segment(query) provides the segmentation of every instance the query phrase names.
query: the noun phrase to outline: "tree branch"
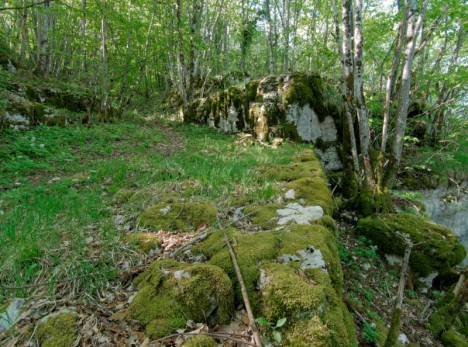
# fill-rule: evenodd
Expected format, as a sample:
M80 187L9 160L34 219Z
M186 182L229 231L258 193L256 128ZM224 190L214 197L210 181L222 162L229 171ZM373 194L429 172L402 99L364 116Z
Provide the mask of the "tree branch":
M54 1L52 0L43 0L45 1L41 1L24 6L6 7L0 8L0 11L13 10L18 10L25 9L37 6L45 3L52 2Z

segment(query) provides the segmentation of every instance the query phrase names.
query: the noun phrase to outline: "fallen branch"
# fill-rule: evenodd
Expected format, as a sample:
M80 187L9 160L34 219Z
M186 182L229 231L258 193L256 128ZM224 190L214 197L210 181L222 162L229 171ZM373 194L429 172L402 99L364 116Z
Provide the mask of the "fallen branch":
M236 276L239 282L244 303L246 311L248 316L249 322L249 327L251 328L253 335L253 339L256 346L262 346L262 345L259 333L255 324L255 320L252 311L249 298L237 260L236 256L225 231L218 218L219 227L223 235L224 240L229 251L232 263L236 272Z

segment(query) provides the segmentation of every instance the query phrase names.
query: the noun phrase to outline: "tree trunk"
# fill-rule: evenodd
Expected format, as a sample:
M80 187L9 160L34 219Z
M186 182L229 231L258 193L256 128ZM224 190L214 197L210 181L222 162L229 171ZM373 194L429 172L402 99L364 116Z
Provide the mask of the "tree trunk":
M344 81L345 91L344 98L346 122L349 128L349 132L351 147L351 152L354 168L356 174L360 173L360 168L357 150L357 145L355 136L353 120L354 106L353 104L354 100L354 69L351 40L352 26L351 0L343 0L342 5L342 14L343 50L342 48L343 59L342 68L344 72Z
M356 107L356 112L358 116L359 126L360 144L366 189L374 190L375 183L372 165L369 153L370 145L370 134L368 112L365 104L363 90L363 43L362 20L362 0L355 0L354 17L354 21L355 25L354 30L354 88Z
M424 0L417 22L416 15L417 12L415 0L408 0L408 22L406 36L406 42L404 52L404 56L401 79L401 84L398 97L398 104L395 117L396 119L395 134L391 150L389 165L386 170L384 185L386 187L391 187L396 176L401 157L404 136L406 127L407 113L409 105L410 97L412 70L413 61L416 43L416 35L422 24L427 6L427 0Z
M103 0L102 3L101 33L101 39L100 54L101 62L100 60L101 94L101 104L100 117L101 121L108 121L109 104L108 106L109 88L108 67L107 44L107 0Z
M273 45L272 28L272 23L270 9L270 0L266 0L265 2L266 22L266 28L268 44L269 60L269 72L272 76L275 72L275 68L274 51Z

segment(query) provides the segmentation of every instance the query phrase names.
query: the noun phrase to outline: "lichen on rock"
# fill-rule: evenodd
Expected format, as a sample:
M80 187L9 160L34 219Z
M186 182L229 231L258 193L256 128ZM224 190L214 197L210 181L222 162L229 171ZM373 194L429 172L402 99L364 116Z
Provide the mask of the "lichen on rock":
M217 210L212 204L203 202L188 202L186 203L172 203L160 204L150 207L140 215L139 222L144 226L152 227L157 229L178 230L187 231L192 230L205 223L210 224L215 223L217 216Z
M210 325L229 323L233 310L233 300L232 283L228 276L217 266L202 264L185 264L174 261L154 261L149 268L135 280L140 289L131 304L129 310L131 317L142 322L146 327L147 332L150 338L162 337L170 333L172 329L167 327L183 328L188 319L198 322L206 322Z

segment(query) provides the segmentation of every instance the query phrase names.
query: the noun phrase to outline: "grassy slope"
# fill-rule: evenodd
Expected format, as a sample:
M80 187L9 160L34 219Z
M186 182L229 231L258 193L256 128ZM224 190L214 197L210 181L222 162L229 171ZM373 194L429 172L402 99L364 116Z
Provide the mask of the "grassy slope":
M212 201L222 210L228 207L270 199L275 196L275 187L269 181L258 183L253 168L259 165L286 162L301 146L287 144L276 151L259 145L245 147L234 144L234 139L206 128L177 124L175 129L180 138L169 138L155 123L154 118L143 120L141 112L136 110L123 121L112 124L95 125L88 129L76 125L65 129L41 127L23 133L0 131L0 285L25 285L51 279L57 280L94 273L101 275L82 278L74 284L76 292L91 291L105 284L124 258L131 260L132 254L121 241L122 231L117 228L114 221L118 210L135 216L157 197L148 196L153 190L148 187L158 187L166 191L174 190L183 182L196 182L187 194L186 199ZM115 193L123 188L144 192L144 198L119 206L114 199ZM184 147L170 154L165 150L181 139ZM15 291L8 294L26 296L28 291ZM51 292L60 286L51 286ZM133 218L131 228L136 227Z

